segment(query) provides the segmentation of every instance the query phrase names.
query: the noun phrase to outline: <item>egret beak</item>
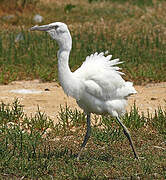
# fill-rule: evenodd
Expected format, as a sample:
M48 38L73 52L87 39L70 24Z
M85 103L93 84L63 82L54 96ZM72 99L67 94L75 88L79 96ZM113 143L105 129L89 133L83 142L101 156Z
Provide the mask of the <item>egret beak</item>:
M49 28L51 28L49 24L47 25L42 25L40 26L36 25L30 28L31 31L37 30L40 31L47 31L51 29Z

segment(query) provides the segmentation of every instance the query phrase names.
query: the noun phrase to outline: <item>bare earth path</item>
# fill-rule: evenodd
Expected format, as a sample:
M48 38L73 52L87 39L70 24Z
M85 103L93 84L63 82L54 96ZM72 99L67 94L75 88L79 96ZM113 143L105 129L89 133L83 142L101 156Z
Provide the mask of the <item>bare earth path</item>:
M1 91L0 101L2 101L5 103L12 103L17 97L23 106L24 104L24 111L29 115L34 115L37 111L39 105L40 111L44 112L52 119L56 122L57 122L57 118L58 112L60 109L60 104L64 106L66 104L71 107L74 108L78 108L78 107L74 99L67 97L64 93L62 89L58 84L54 82L50 83L42 83L41 84L39 80L35 80L31 81L19 81L13 82L8 85L0 85L0 93ZM135 100L136 105L139 109L139 112L143 112L142 111L146 113L148 108L150 113L154 114L154 110L158 108L160 105L163 109L164 108L166 107L166 82L162 83L152 84L149 84L145 86L135 86L135 87L138 92L139 93L129 98L129 104L127 110L131 110L130 109L133 104ZM18 90L20 89L29 89L38 91L38 93L34 94L20 94L15 92L11 92L11 90Z

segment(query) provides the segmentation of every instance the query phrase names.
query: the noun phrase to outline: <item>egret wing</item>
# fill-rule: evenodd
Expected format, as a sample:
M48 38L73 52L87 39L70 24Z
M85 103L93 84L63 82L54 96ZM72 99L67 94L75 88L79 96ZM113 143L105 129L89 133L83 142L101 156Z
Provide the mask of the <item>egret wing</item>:
M104 100L122 98L131 94L136 93L135 89L134 88L130 82L125 82L121 76L123 73L119 71L121 69L120 68L116 66L121 63L118 59L110 60L112 56L111 55L105 56L104 57L104 53L96 53L87 57L85 61L80 68L75 71L74 75L79 78L84 82L84 87L87 92L92 95L102 100Z

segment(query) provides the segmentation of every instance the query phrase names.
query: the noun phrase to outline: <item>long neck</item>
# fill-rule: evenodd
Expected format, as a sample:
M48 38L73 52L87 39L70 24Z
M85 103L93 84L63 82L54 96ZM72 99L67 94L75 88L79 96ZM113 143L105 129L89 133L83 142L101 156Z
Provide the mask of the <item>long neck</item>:
M62 50L60 49L58 52L58 73L59 79L61 83L62 87L64 83L65 85L67 80L68 78L66 77L71 77L72 75L72 73L69 67L69 57L70 51Z
M76 87L75 85L77 82L76 78L74 78L73 74L70 69L69 66L69 58L70 50L66 50L60 49L58 52L58 74L60 83L65 93L70 96L75 97L76 91L77 91L75 87Z

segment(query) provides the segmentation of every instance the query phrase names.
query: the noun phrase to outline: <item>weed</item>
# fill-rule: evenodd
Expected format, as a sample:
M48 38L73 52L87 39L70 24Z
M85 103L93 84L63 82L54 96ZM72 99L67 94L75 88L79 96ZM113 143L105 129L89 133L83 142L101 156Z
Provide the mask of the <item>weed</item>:
M146 124L146 118L142 112L142 115L139 114L139 112L138 107L137 109L135 102L130 112L125 114L124 119L123 117L123 121L127 127L134 129L138 129L137 130L142 127Z
M116 124L116 120L115 119L110 117L111 116L102 116L100 122L101 120L101 124L97 125L99 126L94 126L93 130L92 131L92 136L93 136L95 141L97 142L95 143L99 143L103 142L106 143L111 144L116 141L118 141L122 139L123 139L123 133L121 133L121 127L118 126L118 124Z
M71 4L67 4L64 8L64 11L67 13L71 12L73 8L77 7L76 6Z
M60 131L67 132L69 133L70 130L73 130L73 127L78 129L80 127L84 124L85 124L86 120L85 122L85 114L81 112L76 109L74 111L69 107L66 105L65 108L61 106L60 105L59 117L58 115L59 122L57 126L58 126Z
M160 133L164 135L165 135L165 139L166 137L166 110L161 109L161 107L159 107L158 110L155 110L155 116L151 118L151 121L153 125L159 132Z
M135 162L131 157L130 150L119 125L115 121L114 119L107 116L102 116L96 125L97 117L94 117L94 124L92 128L92 136L82 156L83 158L78 163L75 159L75 155L78 151L76 143L81 144L83 133L82 129L85 129L85 115L77 110L73 110L66 105L66 107L61 107L59 115L60 124L54 125L52 121L45 114L41 113L39 109L34 117L27 117L23 112L23 107L17 99L12 105L6 105L2 102L0 106L0 173L1 178L7 177L8 178L44 178L48 179L53 178L63 179L62 177L71 179L80 178L86 178L95 179L99 177L111 178L128 177L134 177L147 178L156 177L160 179L165 176L165 151L157 151L153 147L153 145L162 145L163 139L165 135L163 124L164 123L165 113L160 109L156 110L156 114L154 118L145 128L139 121L145 117L137 114L137 109L135 105L134 106L129 114L125 116L125 122L132 132L138 138L134 138L137 140L141 139L142 145L137 142L137 147L139 154L142 154L146 160L139 162ZM154 139L151 133L152 129L157 129ZM143 131L139 132L135 129L135 125ZM131 120L131 118L136 118L136 121ZM150 115L147 120L149 123ZM76 129L76 131L72 131L72 129Z

